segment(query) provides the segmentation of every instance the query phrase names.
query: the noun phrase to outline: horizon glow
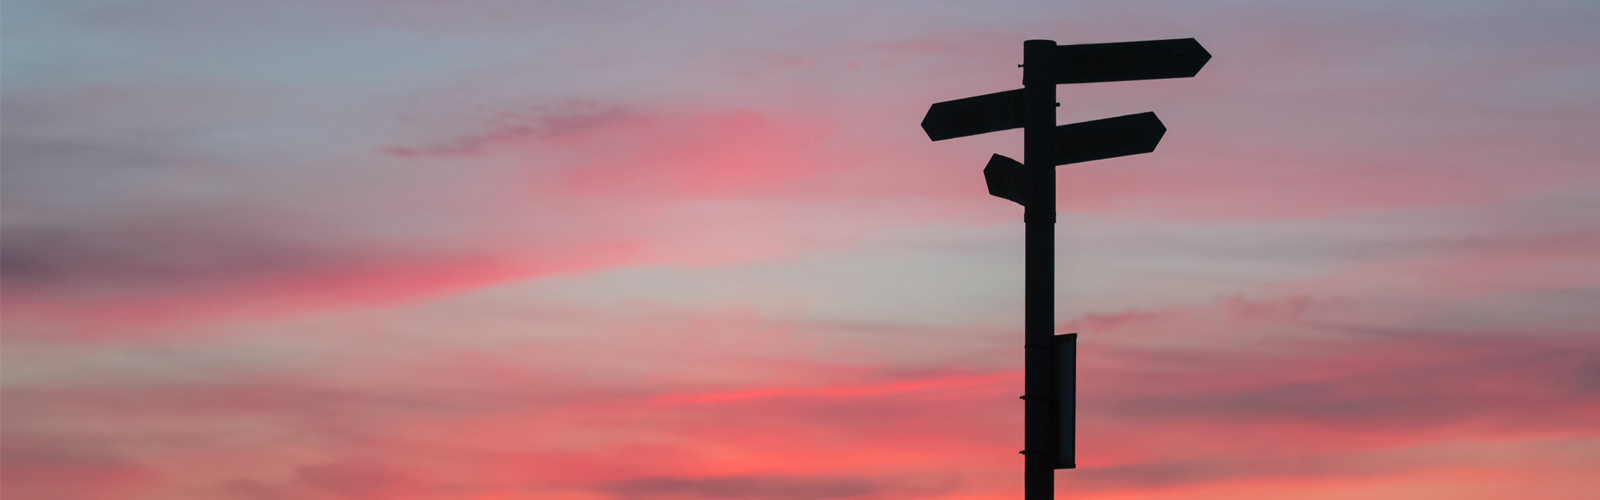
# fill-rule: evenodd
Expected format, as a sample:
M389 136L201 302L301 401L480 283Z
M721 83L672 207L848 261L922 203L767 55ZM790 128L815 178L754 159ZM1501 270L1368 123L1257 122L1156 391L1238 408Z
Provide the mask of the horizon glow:
M0 313L0 495L10 499L451 499L659 500L996 499L1022 495L1022 209L986 193L981 170L991 153L1021 158L1020 130L931 143L917 125L931 103L1019 88L1022 40L1045 37L1064 44L1196 37L1214 57L1194 79L1058 86L1061 124L1154 110L1169 129L1154 153L1059 167L1057 331L1080 333L1078 469L1057 473L1058 496L1091 499L1589 499L1600 485L1600 205L1600 6L1557 2L924 2L669 1L665 2L79 0L6 4L0 47Z

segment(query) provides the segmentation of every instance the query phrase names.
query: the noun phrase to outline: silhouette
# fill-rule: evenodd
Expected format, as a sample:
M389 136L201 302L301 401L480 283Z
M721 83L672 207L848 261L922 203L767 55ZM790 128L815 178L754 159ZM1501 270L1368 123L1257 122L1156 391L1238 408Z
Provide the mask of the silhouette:
M1057 126L1055 88L1059 84L1193 77L1212 56L1193 38L1182 39L1060 46L1051 40L1024 41L1023 88L933 104L920 125L933 141L1017 128L1024 128L1024 162L994 154L983 171L990 194L1024 205L1025 239L1025 460L1025 500L1051 500L1054 492L1054 469L1075 469L1076 334L1054 335L1054 279L1055 166L1152 152L1167 130L1152 112Z

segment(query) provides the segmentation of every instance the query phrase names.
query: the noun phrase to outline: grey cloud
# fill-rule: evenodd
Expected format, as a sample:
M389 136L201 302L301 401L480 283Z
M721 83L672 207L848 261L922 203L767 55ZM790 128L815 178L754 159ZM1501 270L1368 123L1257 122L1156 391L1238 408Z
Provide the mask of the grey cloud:
M152 235L127 234L115 235L48 228L26 228L6 231L4 244L0 249L0 269L8 285L30 287L60 285L90 279L170 280L195 269L162 253L181 252L179 242Z
M416 483L418 478L411 472L369 463L337 463L302 467L296 470L296 478L306 485L333 493L344 498L379 498L390 496L405 485Z
M485 269L499 265L501 259L488 254L449 247L449 241L393 240L355 234L343 234L315 221L267 221L270 215L217 212L146 214L97 222L14 224L0 228L0 280L8 300L70 308L120 307L132 303L217 307L227 305L275 306L291 304L313 284L325 291L344 286L340 296L362 301L360 294L410 293L411 287L426 286L428 277ZM189 309L185 314L201 314L201 310Z
M104 446L87 439L71 437L19 434L8 426L4 446L0 448L0 471L4 472L5 480L0 486L0 495L9 498L113 498L120 486L149 476L152 472L138 463L112 453Z
M1141 383L1118 383L1115 387L1150 387L1166 379L1134 374L1141 370L1161 366L1181 373L1183 391L1147 390L1140 394L1090 394L1084 408L1100 408L1117 419L1255 422L1267 420L1291 420L1330 429L1381 431L1434 429L1466 421L1491 421L1517 428L1557 428L1574 424L1575 419L1600 407L1590 380L1600 361L1592 334L1491 336L1412 332L1376 339L1368 337L1357 346L1333 343L1302 345L1307 351L1283 356L1216 353L1185 355L1129 350L1118 355L1127 357L1127 365L1108 377L1140 377ZM1337 369L1334 373L1311 379L1284 376L1284 368L1293 365L1296 371Z
M219 283L246 276L266 276L293 273L327 272L359 266L361 261L356 255L341 255L323 248L295 244L269 236L241 231L237 228L184 226L175 220L170 227L157 220L128 226L97 229L61 227L34 227L6 228L0 247L0 271L6 284L28 290L82 287L117 288L125 286L161 288L181 288Z
M816 500L877 497L899 493L929 496L947 492L955 488L956 480L953 476L943 475L874 477L826 476L782 476L749 475L711 478L644 478L615 482L604 485L599 489L621 498L682 498L776 500Z
M537 107L525 112L511 112L501 113L492 120L491 130L432 145L420 147L393 147L384 149L383 153L402 158L472 156L482 154L492 147L520 141L546 139L605 127L635 116L624 108L583 103L570 103L564 105L549 107Z
M1087 491L1129 488L1173 488L1241 479L1356 477L1389 474L1425 466L1426 461L1393 459L1397 453L1378 452L1335 455L1293 456L1264 459L1212 459L1200 461L1185 461L1179 460L1084 468L1061 481L1067 491ZM1398 455L1416 454L1401 451Z

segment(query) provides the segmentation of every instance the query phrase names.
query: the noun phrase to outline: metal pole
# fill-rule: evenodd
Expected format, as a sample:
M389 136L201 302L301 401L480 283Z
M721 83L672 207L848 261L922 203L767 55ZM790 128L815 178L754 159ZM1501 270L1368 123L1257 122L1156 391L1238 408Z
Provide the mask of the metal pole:
M1030 196L1025 213L1025 500L1053 500L1058 420L1057 416L1054 323L1054 231L1056 199L1054 147L1052 133L1056 125L1055 62L1056 43L1051 40L1029 40L1024 43L1023 79L1025 103L1024 139L1024 163L1028 172Z

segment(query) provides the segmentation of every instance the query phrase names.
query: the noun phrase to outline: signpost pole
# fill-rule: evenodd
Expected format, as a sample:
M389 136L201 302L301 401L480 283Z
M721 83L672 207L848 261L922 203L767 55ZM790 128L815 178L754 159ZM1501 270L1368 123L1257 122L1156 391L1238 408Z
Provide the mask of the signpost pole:
M1167 129L1151 112L1056 126L1056 85L1193 77L1212 56L1193 38L1059 46L1053 40L1029 40L1024 43L1023 88L932 104L920 125L933 141L1019 128L1024 128L1024 163L996 154L983 169L989 193L1025 206L1025 460L1025 500L1053 500L1055 469L1075 469L1076 334L1054 336L1054 225L1056 221L1055 166L1152 152Z
M1054 473L1056 462L1057 418L1054 324L1054 234L1056 198L1054 139L1052 133L1056 126L1056 42L1049 40L1027 40L1024 45L1023 79L1025 100L1024 137L1024 164L1028 173L1030 193L1025 213L1025 500L1052 500L1054 492Z

